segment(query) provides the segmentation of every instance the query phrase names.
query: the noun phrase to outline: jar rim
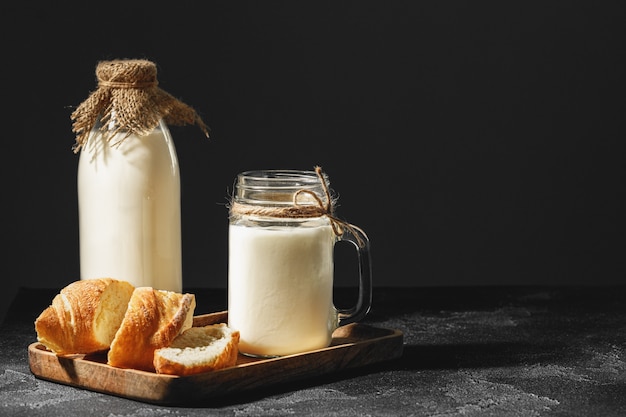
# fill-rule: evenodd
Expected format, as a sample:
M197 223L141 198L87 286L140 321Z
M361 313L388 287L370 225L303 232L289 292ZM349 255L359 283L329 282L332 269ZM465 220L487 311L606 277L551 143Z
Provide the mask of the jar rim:
M237 186L247 188L255 188L259 187L264 188L268 187L275 188L291 188L296 187L301 188L316 187L320 186L319 178L316 173L312 171L289 169L272 169L268 170L252 170L241 172L238 176Z
M252 204L268 204L277 205L293 204L293 194L301 190L307 190L321 196L323 195L323 187L316 172L312 171L289 169L271 169L267 170L251 170L242 172L238 174L235 186L236 191L234 196L236 201L245 202ZM301 199L302 204L315 204L315 200L305 197Z
M250 170L239 173L239 177L245 177L253 179L272 180L276 179L276 180L292 178L294 179L303 178L311 178L317 181L317 174L313 171L307 170L285 169L261 169L257 170Z

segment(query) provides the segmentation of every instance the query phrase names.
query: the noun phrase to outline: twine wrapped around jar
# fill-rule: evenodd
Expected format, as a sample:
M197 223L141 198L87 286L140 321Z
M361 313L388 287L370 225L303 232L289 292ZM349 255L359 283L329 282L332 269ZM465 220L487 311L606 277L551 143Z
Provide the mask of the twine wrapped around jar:
M326 216L329 219L333 232L337 236L342 236L345 229L349 230L355 237L359 247L364 247L365 243L359 234L365 234L362 230L356 226L336 217L334 213L336 201L331 195L327 176L320 166L315 166L314 170L322 186L324 193L325 201L313 191L302 189L297 191L293 194L291 206L272 207L244 204L231 200L229 209L231 214L264 216L280 218L309 218ZM300 196L308 195L317 203L313 205L306 205L300 204Z
M109 138L120 132L126 132L127 137L133 134L142 136L147 134L157 126L161 117L166 124L175 125L196 124L208 138L209 129L194 109L180 101L157 86L157 66L152 61L136 59L121 59L117 60L99 62L96 68L98 88L90 94L88 98L80 104L72 114L73 126L72 130L77 136L73 150L76 154L86 142L90 132L100 119L103 131L109 130L109 123L114 121L115 129L108 132Z

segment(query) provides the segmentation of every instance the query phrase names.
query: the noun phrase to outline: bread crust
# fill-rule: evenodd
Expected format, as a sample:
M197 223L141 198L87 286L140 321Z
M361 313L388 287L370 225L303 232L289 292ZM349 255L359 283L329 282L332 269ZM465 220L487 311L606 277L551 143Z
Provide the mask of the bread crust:
M109 278L99 278L84 280L74 281L62 289L53 299L51 305L44 310L37 318L34 323L38 341L52 351L59 355L85 354L108 350L114 334L125 313L127 303L134 289L132 285L125 281L120 281ZM103 294L108 291L114 292L119 301L114 305L105 305ZM105 323L101 322L101 316L108 314L113 318Z
M168 346L181 332L191 327L196 303L194 295L153 289L152 287L137 287L133 293L128 305L128 309L111 345L107 358L107 363L114 367L138 369L148 371L155 371L153 363L154 350Z
M154 367L157 373L175 375L190 375L227 368L235 365L237 361L240 335L239 331L228 327L225 323L219 323L202 327L193 327L180 334L168 347L157 349L154 353Z

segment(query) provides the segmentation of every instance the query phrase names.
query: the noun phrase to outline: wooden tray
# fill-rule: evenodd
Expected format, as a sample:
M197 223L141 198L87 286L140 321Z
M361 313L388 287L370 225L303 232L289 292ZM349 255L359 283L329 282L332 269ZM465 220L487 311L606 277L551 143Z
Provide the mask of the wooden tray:
M267 387L275 384L304 379L346 369L359 367L400 357L403 350L403 335L401 331L374 327L364 324L355 323L338 328L334 333L331 347L298 354L268 359L251 358L240 354L235 366L220 370L187 376L172 376L137 370L116 368L106 365L106 354L59 357L37 342L31 344L28 348L30 370L36 377L55 382L150 403L163 404L189 404L220 396ZM193 317L195 327L227 321L227 311Z

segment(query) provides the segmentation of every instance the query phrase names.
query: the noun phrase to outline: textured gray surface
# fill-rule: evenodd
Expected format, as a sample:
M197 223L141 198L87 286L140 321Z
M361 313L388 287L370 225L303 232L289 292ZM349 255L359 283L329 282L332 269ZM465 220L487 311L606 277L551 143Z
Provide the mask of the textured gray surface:
M87 415L94 416L187 416L202 415L231 416L297 415L448 416L625 416L626 409L626 287L556 288L528 287L476 288L375 289L373 308L365 323L402 330L405 336L404 355L399 360L265 389L190 407L166 407L138 402L40 380L33 376L28 367L27 346L36 340L32 320L49 302L54 292L22 289L1 329L3 337L0 341L0 415L47 416ZM221 290L197 290L198 314L225 309L225 293ZM349 304L353 294L346 289L337 299Z

